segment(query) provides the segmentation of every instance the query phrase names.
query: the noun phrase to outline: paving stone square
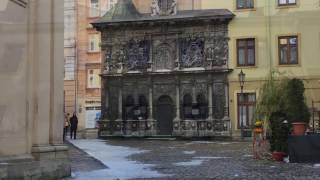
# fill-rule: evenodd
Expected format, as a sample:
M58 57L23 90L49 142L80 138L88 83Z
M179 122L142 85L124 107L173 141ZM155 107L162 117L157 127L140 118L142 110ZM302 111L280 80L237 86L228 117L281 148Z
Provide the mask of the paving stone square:
M268 160L257 160L252 157L252 142L234 142L212 141L192 141L170 140L113 140L99 141L95 143L103 143L101 147L105 146L112 147L107 153L108 157L119 156L119 152L111 152L114 150L132 151L133 153L125 157L126 161L134 162L131 167L127 165L127 162L123 161L123 167L119 166L121 171L126 171L127 175L117 174L113 173L114 169L114 162L109 162L108 159L102 159L102 163L108 166L109 170L105 172L105 177L101 171L99 175L96 179L153 179L234 179L242 179L283 180L290 179L309 180L315 180L320 179L320 164L303 164L281 163ZM100 151L94 148L92 143L90 149L83 149L98 158L103 157ZM94 140L80 140L72 142L81 148L86 147L86 143ZM132 167L137 165L146 165L143 169L148 175L139 172L141 169ZM87 174L81 178L81 174L76 179L84 179L89 176ZM131 171L135 176L130 176ZM147 172L148 169L152 173ZM77 163L75 160L73 163ZM110 163L110 167L107 165Z

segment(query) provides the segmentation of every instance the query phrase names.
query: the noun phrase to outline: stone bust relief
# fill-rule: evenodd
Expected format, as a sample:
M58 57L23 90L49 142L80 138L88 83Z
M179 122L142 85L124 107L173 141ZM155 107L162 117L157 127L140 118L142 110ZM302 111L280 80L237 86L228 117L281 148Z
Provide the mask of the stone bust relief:
M177 0L153 0L151 6L151 16L157 16L162 15L160 16L171 15L176 15L177 13Z

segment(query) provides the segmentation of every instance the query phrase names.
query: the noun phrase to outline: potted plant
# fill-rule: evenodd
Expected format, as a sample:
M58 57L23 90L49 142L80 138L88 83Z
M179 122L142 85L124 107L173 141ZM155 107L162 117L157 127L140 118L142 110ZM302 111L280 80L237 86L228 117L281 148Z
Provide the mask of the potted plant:
M281 112L273 112L270 118L270 128L272 132L270 138L269 143L270 141L270 149L272 153L272 158L276 161L283 161L284 155L285 157L288 151L288 142L287 144L289 129L286 114L285 114Z
M284 96L288 82L288 78L280 77L281 74L279 72L273 71L260 90L259 97L256 106L256 117L259 117L259 119L263 119L263 129L265 129L264 136L266 137L268 131L268 137L270 144L270 151L271 149L273 159L278 161L282 161L284 156L287 152L287 138L288 132L285 131L283 123L285 115L284 106L286 96Z
M280 73L276 71L272 71L272 72L261 88L259 92L259 97L256 106L255 116L260 118L258 119L263 119L263 128L266 130L265 133L269 130L270 122L270 118L273 113L283 111L283 106L285 102L285 98L284 94L286 93L286 87L288 82L288 78L282 77L280 78L281 73Z
M286 100L285 107L289 122L290 122L293 128L293 130L292 134L297 136L302 135L304 135L306 130L306 126L309 122L310 118L310 113L305 101L304 92L305 90L304 85L302 80L294 78L289 81L287 86L286 93L285 93L287 97L285 98Z

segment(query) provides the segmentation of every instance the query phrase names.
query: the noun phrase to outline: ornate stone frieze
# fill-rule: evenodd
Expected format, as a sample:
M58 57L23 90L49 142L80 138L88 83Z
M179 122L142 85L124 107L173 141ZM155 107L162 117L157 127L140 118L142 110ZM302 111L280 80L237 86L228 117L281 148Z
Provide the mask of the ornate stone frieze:
M204 64L204 59L205 55L204 50L204 39L202 38L196 37L198 38L185 38L180 40L180 64L183 68L202 67Z

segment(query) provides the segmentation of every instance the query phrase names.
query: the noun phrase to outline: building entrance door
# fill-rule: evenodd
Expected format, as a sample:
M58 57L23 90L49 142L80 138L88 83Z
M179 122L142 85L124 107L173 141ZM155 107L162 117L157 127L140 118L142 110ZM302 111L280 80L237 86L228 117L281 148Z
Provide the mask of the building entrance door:
M173 127L174 109L173 103L172 99L168 96L161 96L158 100L157 104L156 113L156 117L158 129L158 135L172 135Z

